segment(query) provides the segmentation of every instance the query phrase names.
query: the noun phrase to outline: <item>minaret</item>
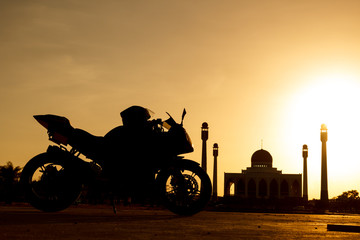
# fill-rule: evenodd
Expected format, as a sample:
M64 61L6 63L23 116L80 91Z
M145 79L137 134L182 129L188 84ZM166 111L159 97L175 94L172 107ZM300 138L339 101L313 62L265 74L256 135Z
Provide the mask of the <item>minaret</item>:
M217 163L218 149L218 145L216 142L213 146L214 165L213 172L213 201L217 201L218 194L217 191Z
M321 171L321 197L320 199L322 206L326 208L327 207L329 203L328 196L328 192L327 173L327 155L326 144L328 137L327 130L328 130L325 124L322 124L321 127L321 132L322 152Z
M206 173L207 169L207 151L206 142L208 139L208 125L205 121L202 125L201 132L202 132L201 137L203 142L202 149L202 161L201 166Z
M303 199L306 203L308 200L308 191L307 174L307 163L308 151L308 147L307 145L303 145L303 151L302 149L303 159Z

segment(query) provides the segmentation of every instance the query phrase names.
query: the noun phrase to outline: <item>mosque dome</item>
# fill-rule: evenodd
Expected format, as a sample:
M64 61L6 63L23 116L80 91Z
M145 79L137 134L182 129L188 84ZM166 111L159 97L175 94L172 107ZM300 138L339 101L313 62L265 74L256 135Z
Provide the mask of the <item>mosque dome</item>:
M271 154L268 151L261 149L255 152L254 153L251 158L251 166L254 167L272 167L272 158Z

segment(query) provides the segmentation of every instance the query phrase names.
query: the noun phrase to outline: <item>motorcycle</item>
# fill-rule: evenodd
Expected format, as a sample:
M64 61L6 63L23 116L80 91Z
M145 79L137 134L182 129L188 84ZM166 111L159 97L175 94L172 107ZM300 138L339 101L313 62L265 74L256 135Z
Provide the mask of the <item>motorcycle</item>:
M33 207L46 212L52 212L64 210L74 203L79 197L86 186L102 185L102 191L113 196L138 198L147 199L161 203L169 210L180 215L193 215L204 209L210 199L212 188L210 178L197 162L186 159L179 155L193 151L191 140L183 126L183 122L186 112L184 108L180 125L170 116L165 122L160 119L149 120L151 116L149 109L137 106L133 106L120 113L124 125L115 128L103 136L95 136L83 130L72 127L67 118L55 115L34 115L35 119L48 130L49 140L57 144L48 146L47 151L30 159L23 169L20 180L27 200ZM83 160L80 156L85 156L88 160ZM113 200L114 211L116 212L115 204Z

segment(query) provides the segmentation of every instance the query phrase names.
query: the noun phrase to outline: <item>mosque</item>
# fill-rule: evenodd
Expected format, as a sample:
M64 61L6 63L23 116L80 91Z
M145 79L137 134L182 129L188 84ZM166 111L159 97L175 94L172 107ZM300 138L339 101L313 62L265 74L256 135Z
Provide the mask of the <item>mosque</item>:
M260 149L253 154L251 158L251 166L239 173L224 173L224 197L231 197L231 196L248 199L277 199L300 198L302 197L302 174L284 174L276 168L273 168L273 160L271 155L267 150Z

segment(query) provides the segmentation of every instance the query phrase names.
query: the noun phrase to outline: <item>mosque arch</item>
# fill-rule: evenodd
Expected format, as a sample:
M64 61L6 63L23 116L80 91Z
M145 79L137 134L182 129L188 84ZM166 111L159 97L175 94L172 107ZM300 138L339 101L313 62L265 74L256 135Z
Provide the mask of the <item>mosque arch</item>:
M233 182L232 181L230 185L229 194L230 196L234 196L235 194L235 183Z
M234 189L234 181L232 179L228 179L230 180L227 180L225 187L225 193L227 194L224 194L230 196L231 194L231 190Z
M276 198L278 197L279 191L278 183L275 179L272 179L271 183L270 181L270 198Z
M285 197L289 196L289 185L287 181L285 180L284 179L281 183L280 188L280 192L281 196Z
M260 197L264 197L267 196L267 184L265 180L263 179L261 179L259 183L259 195Z
M255 179L250 179L250 181L248 183L248 196L251 197L256 197L256 184L254 180Z

